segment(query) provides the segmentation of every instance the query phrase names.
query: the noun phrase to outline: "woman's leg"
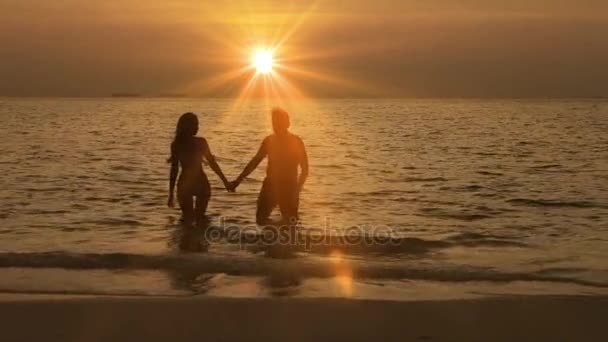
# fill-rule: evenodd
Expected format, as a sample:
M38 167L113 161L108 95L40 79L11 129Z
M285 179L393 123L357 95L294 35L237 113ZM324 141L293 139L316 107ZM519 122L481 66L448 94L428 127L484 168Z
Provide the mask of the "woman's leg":
M193 224L195 218L193 204L193 196L189 194L184 194L178 190L178 200L180 207L182 211L183 221L184 225L189 226Z
M209 192L208 194L200 195L196 196L195 215L196 225L200 226L204 224L206 219L206 212L208 205L210 197L210 196Z
M206 223L206 212L211 195L211 189L210 185L206 179L202 188L196 196L195 215L196 225L201 226Z

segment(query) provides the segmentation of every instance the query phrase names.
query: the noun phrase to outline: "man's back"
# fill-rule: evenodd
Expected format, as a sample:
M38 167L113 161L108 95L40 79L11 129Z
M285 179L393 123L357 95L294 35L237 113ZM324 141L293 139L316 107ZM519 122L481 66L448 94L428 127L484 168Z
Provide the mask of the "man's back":
M305 151L303 142L299 137L287 132L280 134L273 134L269 136L264 140L263 144L268 156L267 176L269 180L283 182L297 182L298 178L298 167L302 164L305 157Z
M256 221L260 226L268 223L271 212L278 205L281 212L282 222L293 226L298 220L299 194L308 176L308 159L304 144L299 137L289 132L290 121L288 113L280 109L272 109L272 120L274 133L264 139L258 151L236 180L231 183L230 189L234 190L247 176L256 169L263 159L268 158L267 176L263 183L258 197L256 215Z

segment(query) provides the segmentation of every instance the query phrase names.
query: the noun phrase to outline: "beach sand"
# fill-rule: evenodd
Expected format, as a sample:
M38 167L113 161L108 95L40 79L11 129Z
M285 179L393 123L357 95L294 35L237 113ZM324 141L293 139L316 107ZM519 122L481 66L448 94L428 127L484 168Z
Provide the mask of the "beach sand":
M85 297L21 296L0 296L0 320L2 328L2 341L195 341L237 341L250 340L273 341L312 341L317 340L386 341L608 341L608 297L582 297L523 296L467 300L400 302L338 299L305 299L283 298L264 299L196 298Z

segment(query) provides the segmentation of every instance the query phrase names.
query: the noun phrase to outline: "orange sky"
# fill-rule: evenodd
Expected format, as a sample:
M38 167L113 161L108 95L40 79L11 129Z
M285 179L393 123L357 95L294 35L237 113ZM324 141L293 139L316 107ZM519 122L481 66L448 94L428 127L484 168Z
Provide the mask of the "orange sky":
M63 0L0 0L0 96L102 96L117 92L134 92L148 94L183 92L199 96L235 96L250 76L245 74L230 79L228 75L248 64L250 47L257 45L271 45L288 36L277 52L286 68L283 76L304 93L316 97L336 96L341 97L371 96L560 97L608 96L608 1L538 0L521 1L463 0L342 0L292 0L172 1L138 0L107 1Z

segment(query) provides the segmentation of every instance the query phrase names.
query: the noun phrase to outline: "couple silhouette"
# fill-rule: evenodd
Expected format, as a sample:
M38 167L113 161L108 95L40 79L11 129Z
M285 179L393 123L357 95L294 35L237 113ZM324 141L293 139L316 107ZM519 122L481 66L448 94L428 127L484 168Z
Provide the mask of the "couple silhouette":
M307 155L304 143L299 137L289 132L290 120L288 112L279 108L271 110L273 133L263 140L258 151L241 173L234 181L228 181L214 157L205 138L197 136L199 125L197 116L193 113L185 113L179 118L174 139L171 145L171 155L167 162L171 163L168 206L174 207L174 192L177 184L177 199L182 212L184 225L189 226L195 224L200 225L204 223L206 211L211 195L211 187L202 166L204 159L221 179L227 191L234 192L243 180L256 169L264 159L268 158L266 175L257 200L256 223L262 226L271 225L294 225L298 220L299 194L308 176L309 169ZM272 222L270 218L271 212L278 206L281 214L281 222Z

